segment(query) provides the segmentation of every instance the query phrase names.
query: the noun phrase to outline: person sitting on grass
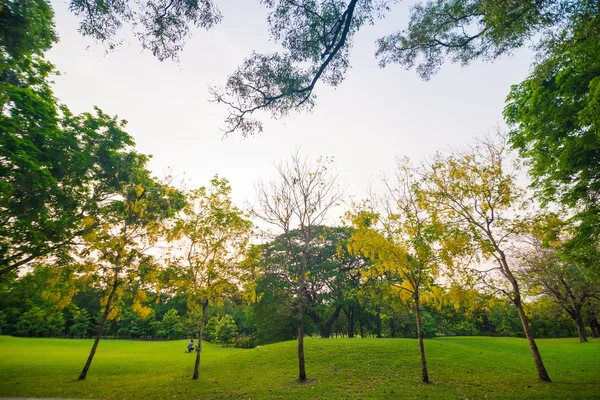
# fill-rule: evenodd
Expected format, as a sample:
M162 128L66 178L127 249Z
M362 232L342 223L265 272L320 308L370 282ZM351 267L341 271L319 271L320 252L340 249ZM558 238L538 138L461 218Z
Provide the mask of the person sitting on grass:
M190 353L194 350L194 341L195 340L191 339L187 346L187 352Z

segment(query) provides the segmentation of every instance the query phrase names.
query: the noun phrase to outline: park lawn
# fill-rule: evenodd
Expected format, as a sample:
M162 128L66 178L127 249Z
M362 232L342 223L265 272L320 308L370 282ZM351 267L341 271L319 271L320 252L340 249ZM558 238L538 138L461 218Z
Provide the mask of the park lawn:
M223 398L263 399L267 398L316 399L369 399L512 398L567 399L600 398L600 340L581 344L575 339L547 339L537 341L547 369L554 383L539 383L527 341L515 338L453 337L430 339L425 341L431 385L421 385L418 341L410 339L309 339L305 341L306 367L309 382L302 384L297 383L296 341L284 342L248 350L223 347L206 343L204 347L199 381L191 381L195 354L184 353L187 341L150 342L114 340L102 340L85 382L76 380L91 347L91 340L13 338L2 336L0 340L0 396L47 397L111 399L200 399Z

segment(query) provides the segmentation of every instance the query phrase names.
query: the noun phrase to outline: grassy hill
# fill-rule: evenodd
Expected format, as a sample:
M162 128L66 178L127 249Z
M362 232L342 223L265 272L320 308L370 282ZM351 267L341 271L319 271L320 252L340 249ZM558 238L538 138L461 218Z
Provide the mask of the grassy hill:
M201 399L218 398L369 399L512 398L567 399L600 398L600 341L581 344L574 339L548 339L539 341L539 346L553 383L545 384L538 381L532 358L526 340L513 338L458 337L430 339L425 342L430 377L433 383L427 386L420 383L420 366L417 340L408 339L310 339L306 340L306 357L309 382L300 385L296 380L297 373L296 342L279 343L249 350L227 348L205 344L199 381L191 381L195 354L184 354L187 341L149 342L107 340L101 342L86 381L76 381L91 346L91 340L31 339L0 336L0 396L101 398L106 399Z

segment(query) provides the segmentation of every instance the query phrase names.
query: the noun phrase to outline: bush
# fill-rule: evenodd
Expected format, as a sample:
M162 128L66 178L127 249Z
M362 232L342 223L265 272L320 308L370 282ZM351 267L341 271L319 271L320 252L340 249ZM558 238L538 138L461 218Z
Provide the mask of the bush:
M479 333L478 329L476 329L472 322L467 320L464 320L459 322L454 325L454 331L456 335L463 336L475 336L479 334Z
M254 348L258 345L257 339L253 336L244 336L237 338L234 342L234 347L239 348L243 348L247 349Z

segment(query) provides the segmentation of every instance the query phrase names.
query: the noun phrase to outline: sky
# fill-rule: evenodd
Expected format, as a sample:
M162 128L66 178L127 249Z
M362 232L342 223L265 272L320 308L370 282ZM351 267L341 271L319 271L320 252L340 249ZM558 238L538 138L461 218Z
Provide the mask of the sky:
M123 29L124 44L110 53L103 44L81 36L77 31L78 18L69 12L64 0L51 1L56 14L56 26L60 39L47 56L62 74L54 79L55 95L75 113L92 111L94 106L128 121L127 130L134 138L140 152L153 155L149 168L158 176L163 176L168 169L189 188L206 185L215 174L228 179L232 185L234 201L241 206L254 200L254 184L258 179L269 180L275 172L274 163L287 159L298 146L303 154L314 161L321 156L333 157L343 185L347 186L346 197L363 198L371 183L375 188L382 173L393 174L396 157L407 156L417 161L436 152L463 146L479 135L506 128L502 118L504 102L511 85L519 83L530 72L531 54L527 49L491 63L478 62L466 67L447 63L431 81L422 81L414 70L408 71L394 65L380 69L374 56L376 38L406 27L409 3L400 3L382 20L356 33L347 79L336 89L321 84L316 87L317 105L311 113L294 113L282 120L272 120L268 114L258 115L264 121L264 133L246 139L234 134L224 138L220 129L227 111L224 106L210 102L209 85L224 85L228 75L253 51L268 52L278 49L277 44L269 40L265 8L256 1L216 0L225 19L212 31L194 30L178 62L158 60Z

